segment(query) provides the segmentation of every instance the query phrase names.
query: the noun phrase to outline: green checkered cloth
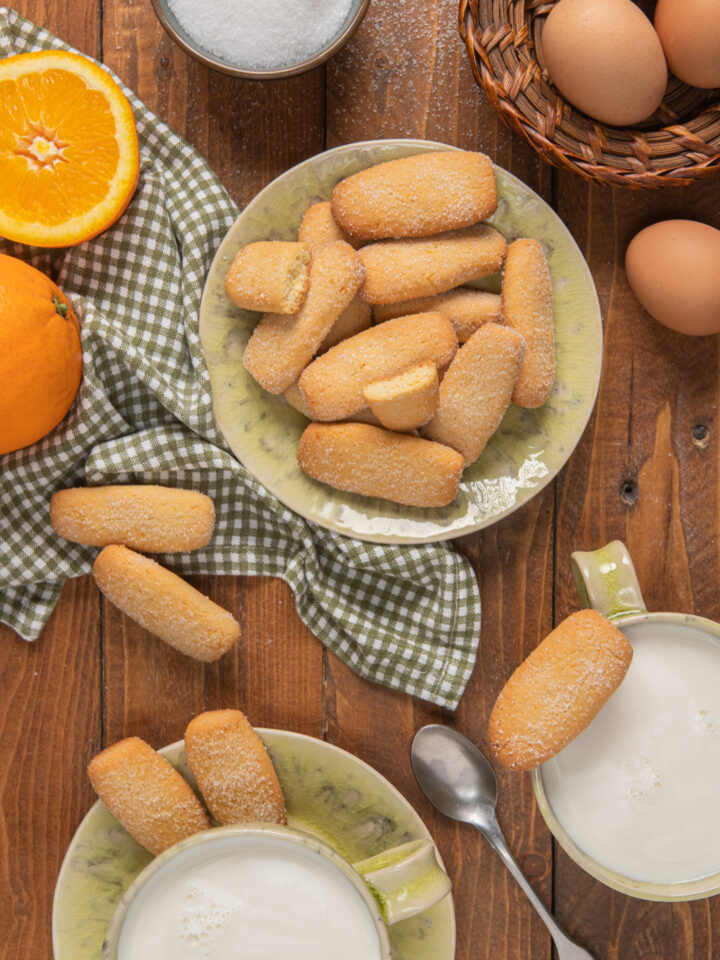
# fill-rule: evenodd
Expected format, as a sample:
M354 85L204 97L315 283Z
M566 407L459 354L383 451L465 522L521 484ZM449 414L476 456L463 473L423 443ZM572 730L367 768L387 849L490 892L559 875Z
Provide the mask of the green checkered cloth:
M28 640L38 638L66 579L88 573L97 551L58 538L49 525L48 504L51 493L66 487L112 483L154 483L205 491L214 499L217 517L215 533L207 549L158 558L180 574L234 574L280 576L293 588L299 615L323 643L360 675L454 710L473 669L480 629L480 597L470 563L443 545L404 547L368 544L331 533L302 519L269 495L230 453L213 420L210 385L196 329L203 284L214 253L238 214L235 206L203 158L125 89L134 109L140 143L141 169L138 190L125 215L100 237L66 250L40 250L0 241L0 250L23 259L54 277L75 306L82 328L84 379L75 404L61 425L37 445L0 458L0 503L2 524L0 618ZM0 8L0 57L46 48L68 48L54 37L6 8Z

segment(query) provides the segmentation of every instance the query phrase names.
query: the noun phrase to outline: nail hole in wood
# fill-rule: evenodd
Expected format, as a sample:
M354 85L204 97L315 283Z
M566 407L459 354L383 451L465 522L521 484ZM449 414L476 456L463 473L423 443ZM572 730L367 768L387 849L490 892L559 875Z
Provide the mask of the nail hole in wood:
M637 481L633 478L626 478L622 483L620 491L621 500L628 506L633 506L638 498L638 486Z
M692 441L695 446L700 449L705 449L709 442L709 430L706 424L702 423L695 423L692 428Z

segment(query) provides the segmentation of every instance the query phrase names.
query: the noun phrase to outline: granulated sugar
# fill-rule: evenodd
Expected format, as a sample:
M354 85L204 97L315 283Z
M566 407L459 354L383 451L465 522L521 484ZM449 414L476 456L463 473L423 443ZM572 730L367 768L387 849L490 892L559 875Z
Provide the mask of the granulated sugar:
M169 7L183 29L208 52L240 66L255 69L273 69L296 64L309 58L329 44L347 22L355 0L229 0L169 0Z

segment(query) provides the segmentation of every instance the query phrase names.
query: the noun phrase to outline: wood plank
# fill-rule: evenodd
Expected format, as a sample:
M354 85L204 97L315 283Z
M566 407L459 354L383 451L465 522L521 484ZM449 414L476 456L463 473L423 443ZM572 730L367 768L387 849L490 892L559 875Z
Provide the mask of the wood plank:
M450 722L484 746L488 711L501 685L522 656L549 630L552 614L552 529L553 495L552 490L488 533L466 538L461 545L480 577L484 605L481 657L457 716L365 682L328 654L327 666L328 738L373 764L407 796L432 830L453 880L458 928L458 960L505 957L509 960L535 960L550 955L550 942L544 927L487 844L470 827L455 825L434 812L416 785L408 759L413 732L426 722ZM353 41L328 65L328 145L375 138L413 137L432 139L488 152L497 162L549 196L552 180L531 151L509 135L476 87L457 30L457 7L453 0L410 0L401 6L389 0L374 0ZM512 848L548 903L550 899L551 853L549 834L535 811L530 789L522 778L502 776L500 811ZM530 615L527 623L522 615L523 603Z
M21 960L51 956L51 908L56 876L69 841L93 797L84 768L101 741L99 604L93 587L86 578L67 584L47 628L38 642L28 643L0 624L0 760L0 959ZM21 15L42 26L91 56L99 54L99 27L101 7L99 0L77 0L72 5L52 0L19 0L11 5Z
M215 578L213 598L228 609L234 609L227 595L232 591L243 602L241 657L229 655L206 670L206 708L239 707L245 711L254 725L291 730L318 737L323 736L323 698L322 693L323 647L302 622L296 611L293 593L285 582L274 577Z
M71 3L63 2L59 0L14 0L13 4L3 4L12 8L20 15L45 28L83 53L96 58L102 56L100 31L102 0L75 0Z
M552 485L522 509L488 531L462 539L460 546L478 574L483 602L483 619L478 664L456 716L456 724L491 757L487 737L487 720L496 697L509 675L550 629L552 624L553 520L553 492ZM480 836L468 836L470 828L454 828L457 869L464 885L456 891L460 935L458 957L537 958L550 955L550 941L544 926L500 861ZM498 777L498 817L512 852L548 907L551 902L552 849L549 834L536 808L528 779L495 766Z
M186 725L194 714L202 711L204 702L204 668L202 663L177 652L142 628L102 597L102 631L104 655L103 672L103 747L127 736L138 736L157 748L182 738Z
M716 590L720 557L717 449L715 418L719 392L717 344L709 338L688 338L664 329L641 310L628 287L623 265L626 246L637 231L651 222L672 217L709 218L718 227L717 185L710 181L690 188L643 193L589 187L563 173L559 179L559 209L587 257L598 287L606 323L604 370L595 416L558 486L556 607L558 620L579 606L567 560L573 549L593 549L616 537L625 541L633 557L648 608L694 612L712 618L720 617L720 601ZM648 904L616 894L588 878L561 850L556 854L555 895L560 920L579 924L596 957L669 957L679 960L717 956L712 940L720 927L719 899L680 905Z
M88 577L69 582L40 640L30 644L6 627L0 627L0 784L0 960L24 960L51 956L51 909L56 877L71 837L94 797L84 769L101 742L99 608L96 590Z

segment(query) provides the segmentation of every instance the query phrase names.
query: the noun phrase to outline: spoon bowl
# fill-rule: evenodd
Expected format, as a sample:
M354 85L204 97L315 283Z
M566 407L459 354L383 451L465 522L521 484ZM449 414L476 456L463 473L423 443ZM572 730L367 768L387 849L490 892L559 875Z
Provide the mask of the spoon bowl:
M423 727L416 735L411 745L411 761L414 773L421 788L433 805L448 817L475 825L479 829L490 826L495 820L495 811L498 789L497 779L491 764L477 746L454 729L437 724Z

